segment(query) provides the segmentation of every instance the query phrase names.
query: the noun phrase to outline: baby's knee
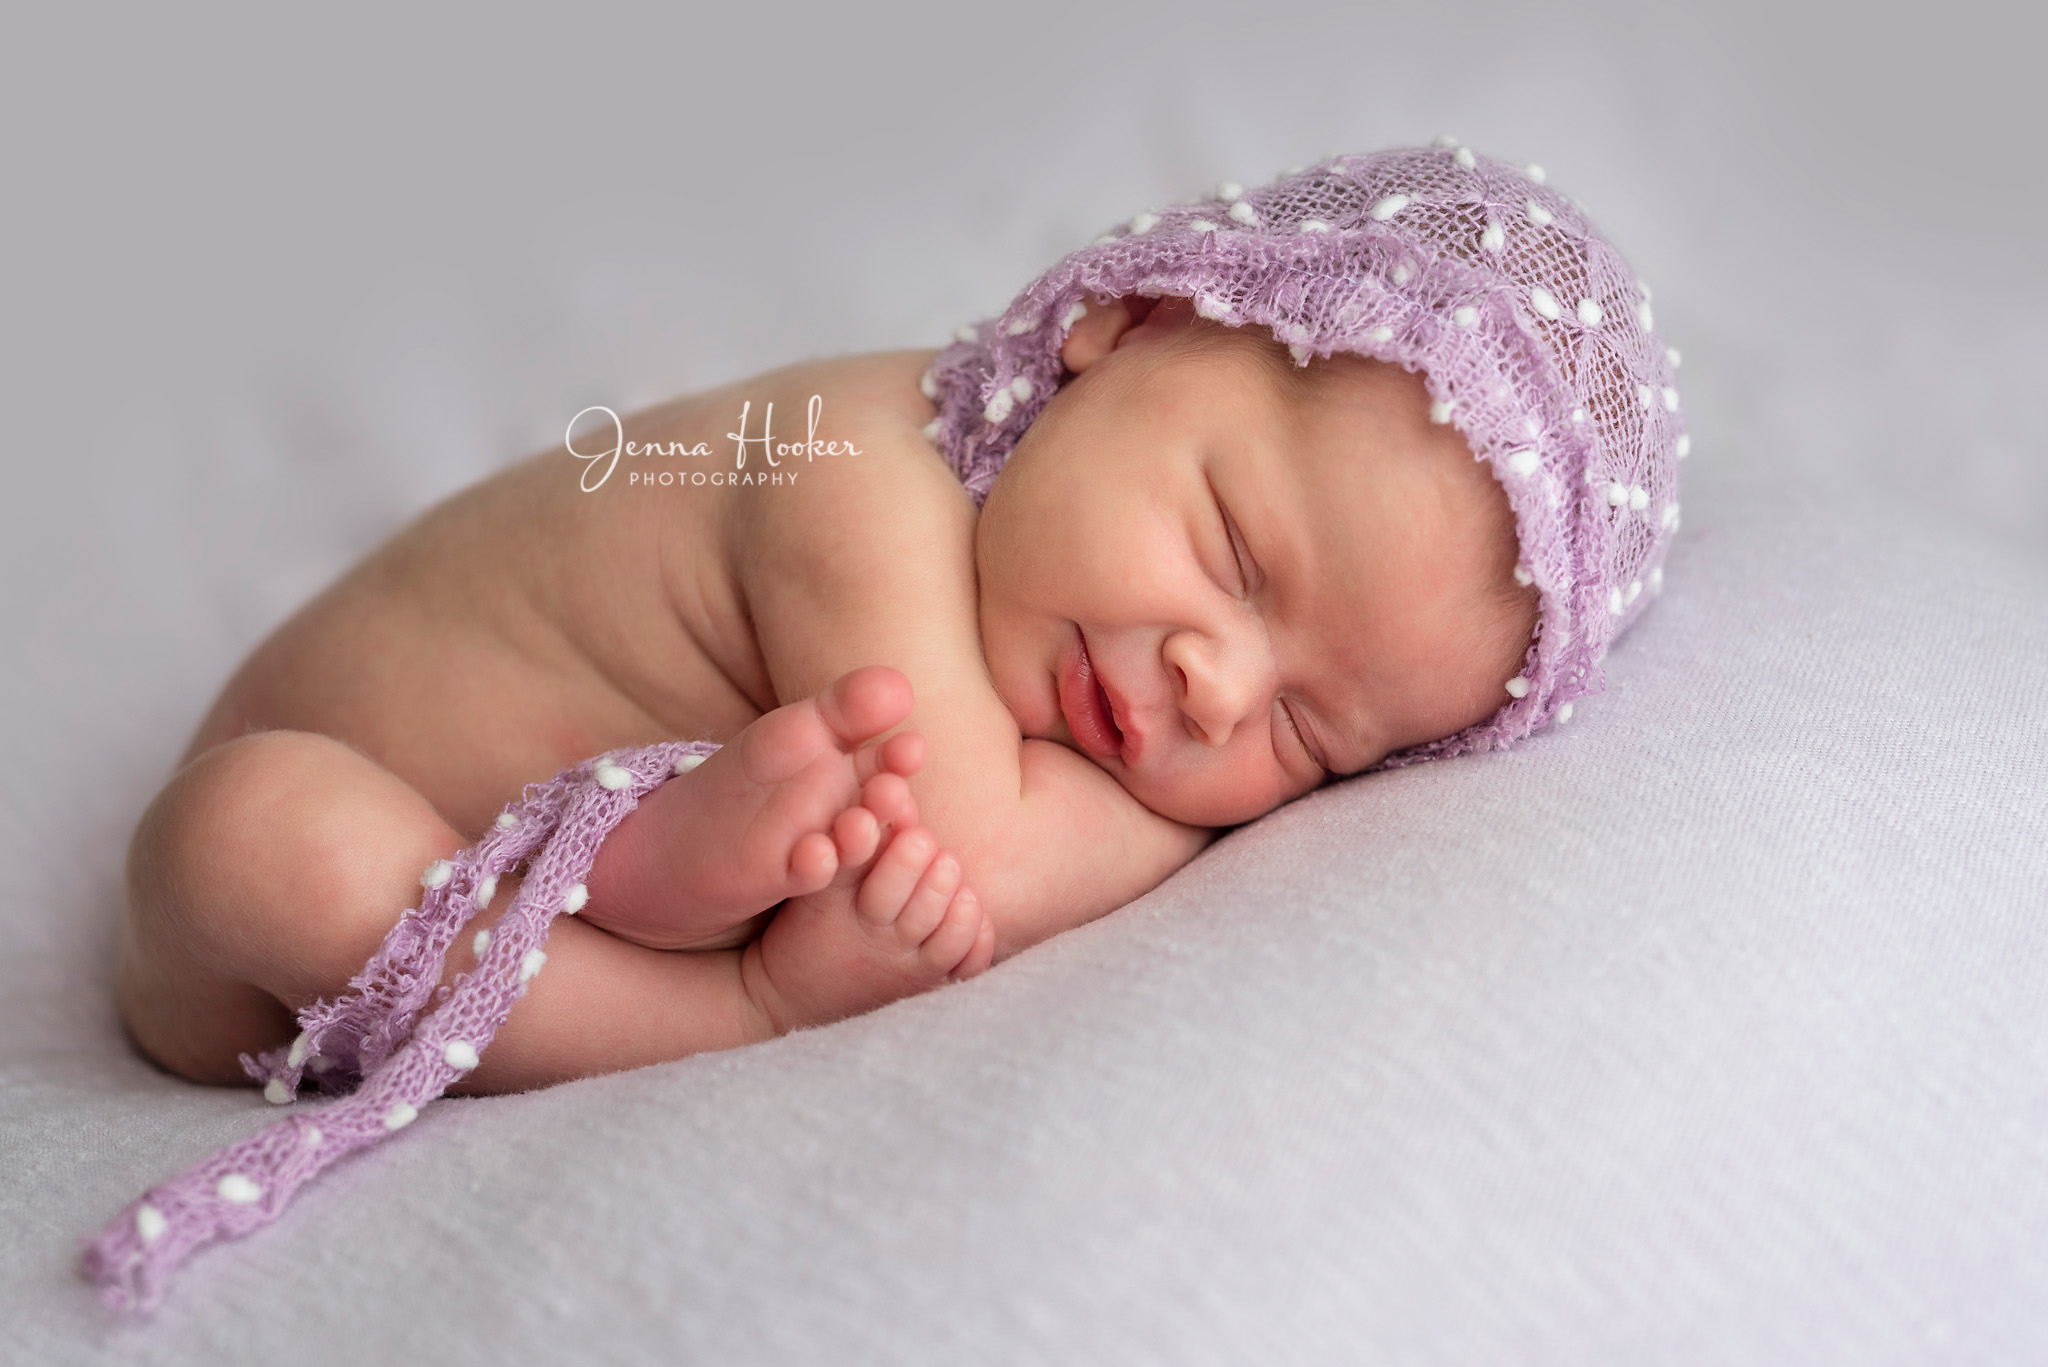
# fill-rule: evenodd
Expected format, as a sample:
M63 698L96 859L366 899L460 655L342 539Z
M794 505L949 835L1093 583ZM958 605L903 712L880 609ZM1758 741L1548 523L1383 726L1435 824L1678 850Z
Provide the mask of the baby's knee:
M419 869L460 842L411 787L339 741L310 732L268 731L242 736L208 749L177 774L144 816L130 850L128 884L131 919L178 933L226 971L278 991L330 974L330 961L353 955L356 965L402 911Z

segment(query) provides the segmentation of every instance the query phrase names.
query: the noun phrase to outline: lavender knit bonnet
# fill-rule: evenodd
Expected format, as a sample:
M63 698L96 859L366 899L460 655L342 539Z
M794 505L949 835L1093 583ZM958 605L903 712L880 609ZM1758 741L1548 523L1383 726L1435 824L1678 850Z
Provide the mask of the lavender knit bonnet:
M1512 167L1444 138L1435 146L1338 157L1250 190L1225 182L1212 198L1142 213L1061 261L1018 295L999 318L964 329L935 362L924 386L940 412L927 431L979 503L1022 435L1062 383L1061 343L1088 303L1133 295L1189 297L1200 315L1229 326L1265 326L1301 363L1344 351L1423 373L1435 421L1452 423L1505 488L1522 547L1516 578L1539 590L1539 620L1520 672L1495 716L1458 734L1389 756L1383 767L1505 746L1552 719L1568 720L1574 699L1601 691L1605 650L1661 587L1663 558L1679 523L1676 462L1688 451L1673 374L1679 358L1655 334L1649 291L1573 202L1547 186L1540 166Z

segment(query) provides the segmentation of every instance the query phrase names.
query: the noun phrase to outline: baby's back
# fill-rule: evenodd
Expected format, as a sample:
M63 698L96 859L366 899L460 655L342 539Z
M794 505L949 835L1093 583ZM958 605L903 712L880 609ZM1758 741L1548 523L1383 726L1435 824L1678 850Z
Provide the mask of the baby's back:
M916 384L930 354L918 351L811 362L652 408L623 422L628 448L603 481L560 448L527 460L427 511L282 625L234 675L195 738L189 755L251 729L307 729L343 740L416 787L457 830L476 833L518 789L595 752L673 737L727 739L763 712L823 687L848 655L902 667L922 694L972 683L980 664L973 598L973 505L918 430L932 415ZM760 438L772 403L776 444L804 443L813 406L822 454L772 450L750 439L742 464L732 433ZM604 434L586 441L578 429L579 450L610 445Z

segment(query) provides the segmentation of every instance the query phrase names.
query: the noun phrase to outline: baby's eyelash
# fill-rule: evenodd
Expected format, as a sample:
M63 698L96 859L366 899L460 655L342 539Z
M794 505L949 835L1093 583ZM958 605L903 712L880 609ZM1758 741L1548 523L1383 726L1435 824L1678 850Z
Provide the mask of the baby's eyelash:
M1283 701L1282 708L1291 729L1304 752L1315 766L1327 773L1327 768L1317 756L1297 718L1291 705Z
M1238 569L1242 589L1248 593L1254 583L1256 565L1251 560L1250 553L1234 521L1218 499L1216 505L1231 545L1233 557Z

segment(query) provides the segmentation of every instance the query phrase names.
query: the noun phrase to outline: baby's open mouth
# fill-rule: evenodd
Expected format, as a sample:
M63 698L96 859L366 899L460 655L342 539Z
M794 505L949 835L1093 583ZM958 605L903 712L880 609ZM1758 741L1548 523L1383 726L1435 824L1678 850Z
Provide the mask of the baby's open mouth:
M1090 755L1103 760L1120 759L1124 746L1124 736L1117 724L1107 695L1095 674L1084 638L1077 627L1073 646L1068 650L1060 672L1059 689L1061 710L1076 741Z

